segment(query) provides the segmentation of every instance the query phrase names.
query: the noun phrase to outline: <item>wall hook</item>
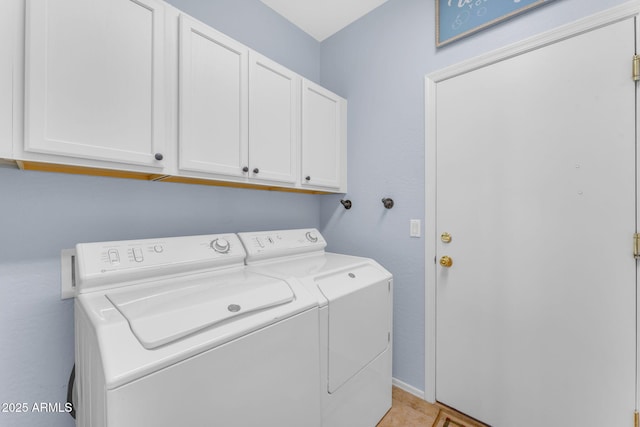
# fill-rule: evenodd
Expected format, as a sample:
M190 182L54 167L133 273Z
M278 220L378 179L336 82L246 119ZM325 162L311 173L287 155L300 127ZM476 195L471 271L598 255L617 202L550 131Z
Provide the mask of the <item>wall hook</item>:
M351 201L347 199L348 200L341 199L340 202L344 207L344 208L348 210L351 209L352 205L352 203Z
M382 201L383 204L386 209L390 209L394 206L394 202L393 199L389 198L383 198Z

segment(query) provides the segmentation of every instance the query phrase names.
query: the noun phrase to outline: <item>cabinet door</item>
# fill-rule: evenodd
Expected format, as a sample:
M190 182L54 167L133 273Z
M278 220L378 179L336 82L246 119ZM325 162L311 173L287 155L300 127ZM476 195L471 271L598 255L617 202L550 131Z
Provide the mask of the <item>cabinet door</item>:
M12 156L12 148L15 126L16 99L16 95L19 93L16 88L18 76L17 70L18 58L17 40L18 34L17 26L19 22L19 0L4 0L0 2L0 158L8 158Z
M346 191L344 183L346 179L344 168L346 161L346 101L342 98L323 88L311 82L303 80L302 99L302 186L324 187Z
M239 177L249 175L242 169L248 166L247 160L248 98L247 92L248 48L201 23L181 14L180 20L179 109L179 166L181 170L214 173Z
M45 153L157 167L163 167L159 159L164 149L164 95L163 61L164 7L162 2L155 0L27 0L26 67L26 118L25 151Z
M296 171L298 147L300 143L299 128L300 117L299 113L300 79L298 75L274 62L252 51L250 55L249 106L249 163L251 176L260 179L290 183L295 183L297 175Z

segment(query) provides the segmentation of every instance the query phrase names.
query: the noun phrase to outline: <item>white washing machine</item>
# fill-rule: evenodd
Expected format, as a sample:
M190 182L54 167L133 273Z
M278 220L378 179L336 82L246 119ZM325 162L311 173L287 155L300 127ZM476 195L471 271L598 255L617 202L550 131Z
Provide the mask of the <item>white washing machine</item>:
M320 356L322 415L322 427L374 427L391 407L392 369L392 275L376 262L370 259L325 252L326 242L317 230L312 229L241 233L238 234L247 252L246 262L250 270L288 281L298 280L316 297L320 307Z
M78 427L272 426L320 426L318 300L298 283L251 272L244 266L245 252L237 235L217 235L81 244L77 245L77 294L75 298L77 422Z

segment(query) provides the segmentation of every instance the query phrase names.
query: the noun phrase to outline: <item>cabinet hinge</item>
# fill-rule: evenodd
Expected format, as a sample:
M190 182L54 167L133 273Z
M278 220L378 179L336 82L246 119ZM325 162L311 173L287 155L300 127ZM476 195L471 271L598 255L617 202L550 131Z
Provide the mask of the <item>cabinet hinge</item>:
M640 259L640 233L634 233L633 237L634 241L634 247L633 252L634 258L639 259Z
M636 410L634 413L634 427L640 427L640 415L638 411Z
M640 79L640 55L636 54L633 56L632 63L632 77L634 81L639 81Z

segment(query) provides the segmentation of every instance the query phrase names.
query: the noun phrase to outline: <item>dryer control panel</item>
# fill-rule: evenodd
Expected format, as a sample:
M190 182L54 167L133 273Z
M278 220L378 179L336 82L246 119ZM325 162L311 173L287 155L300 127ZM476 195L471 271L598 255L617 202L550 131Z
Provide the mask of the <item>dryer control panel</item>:
M120 286L125 282L148 278L160 278L167 275L226 267L232 265L243 265L245 256L244 248L235 234L221 234L124 241L103 242L78 244L76 248L77 256L77 287L79 293L97 288Z
M247 253L246 263L249 264L253 262L270 259L278 257L291 256L313 252L324 252L327 243L317 229L294 229L292 230L283 230L256 232L237 233Z

